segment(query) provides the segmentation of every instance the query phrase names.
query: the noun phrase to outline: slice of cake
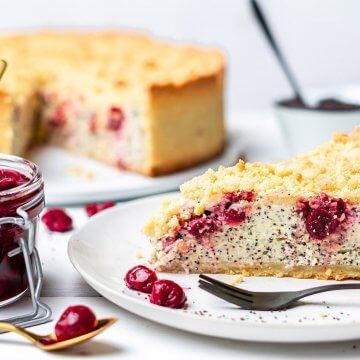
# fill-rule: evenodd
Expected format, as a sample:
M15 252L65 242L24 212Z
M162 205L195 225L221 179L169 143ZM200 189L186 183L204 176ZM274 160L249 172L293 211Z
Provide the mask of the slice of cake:
M222 152L225 144L223 116L223 92L224 58L220 51L196 47L175 45L153 40L144 36L115 33L66 33L39 33L0 36L0 57L8 61L8 69L0 84L0 152L26 155L32 145L47 142L119 167L133 170L148 175L158 175L180 170L207 160Z
M248 275L330 279L360 278L360 126L351 134L335 134L333 139L308 154L299 156L278 164L246 163L240 161L235 167L221 168L217 171L209 170L203 175L193 179L181 186L182 197L165 202L160 212L150 220L145 229L155 250L152 262L156 270L167 272L210 273L241 273Z

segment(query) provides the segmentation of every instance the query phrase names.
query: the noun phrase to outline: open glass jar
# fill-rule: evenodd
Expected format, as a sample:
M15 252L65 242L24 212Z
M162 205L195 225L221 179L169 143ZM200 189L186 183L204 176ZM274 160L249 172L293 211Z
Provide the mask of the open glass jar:
M40 301L40 295L42 283L42 272L36 246L40 213L44 207L44 182L39 168L32 162L16 156L0 154L0 307L13 303L28 291L31 295L33 310L30 314L18 315L10 319L1 319L26 326L36 324L47 320L50 315L50 309Z

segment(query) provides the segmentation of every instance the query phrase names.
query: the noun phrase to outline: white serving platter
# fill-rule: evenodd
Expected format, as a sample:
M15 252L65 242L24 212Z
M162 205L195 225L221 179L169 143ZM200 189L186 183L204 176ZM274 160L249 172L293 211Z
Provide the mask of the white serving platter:
M356 290L330 292L316 295L304 299L301 306L294 307L285 311L271 312L243 310L225 302L197 288L198 275L174 274L157 274L161 278L173 279L184 288L188 299L188 305L186 309L175 310L151 304L145 295L128 289L125 285L123 279L126 273L133 265L146 263L152 250L148 241L141 233L141 229L148 216L158 208L163 197L158 195L122 204L98 214L92 218L79 230L74 233L69 241L68 252L71 262L87 282L102 295L119 306L144 318L172 327L195 333L231 339L242 340L286 343L291 342L325 342L356 339L360 338L360 291ZM254 278L245 278L241 286L248 289L261 291L278 290L296 290L332 282L316 280L304 280L288 278ZM216 277L226 281L228 275L217 275ZM139 253L144 257L139 260Z

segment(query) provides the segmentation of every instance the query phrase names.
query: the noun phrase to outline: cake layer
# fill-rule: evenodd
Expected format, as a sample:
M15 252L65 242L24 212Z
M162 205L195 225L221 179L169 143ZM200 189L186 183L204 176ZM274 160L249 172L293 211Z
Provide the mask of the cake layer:
M289 273L295 269L306 268L315 266L320 267L326 271L329 267L339 266L347 268L353 267L358 268L360 276L360 206L352 207L349 227L325 239L313 239L306 228L306 223L303 218L303 214L297 207L272 203L259 199L249 205L239 204L244 210L244 219L238 223L230 224L220 216L216 221L220 222L212 233L211 223L195 232L189 230L189 225L183 224L173 238L167 237L155 242L156 254L153 260L155 270L169 272L214 273L250 273L256 268L258 273L263 266L278 269L280 273ZM208 216L194 218L201 222ZM187 223L194 228L195 219ZM325 276L331 277L331 273Z
M150 175L157 175L182 169L209 159L222 151L225 144L225 136L223 120L223 87L224 59L221 53L215 50L179 45L173 45L141 36L118 33L97 33L66 32L62 33L39 33L1 36L0 53L9 65L1 83L2 91L10 100L12 107L10 111L12 118L7 120L1 117L0 126L6 129L6 141L0 138L0 152L10 152L23 156L31 143L48 142L120 167L134 170ZM23 115L26 131L17 127L19 123L16 119L20 110ZM28 139L19 147L16 139L24 137Z

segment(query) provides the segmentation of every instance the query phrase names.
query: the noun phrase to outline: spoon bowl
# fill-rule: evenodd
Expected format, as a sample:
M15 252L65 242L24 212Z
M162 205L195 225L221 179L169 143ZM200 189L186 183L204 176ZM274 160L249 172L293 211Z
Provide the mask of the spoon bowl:
M9 323L4 322L0 322L0 330L10 332L14 332L24 337L36 346L42 350L47 351L55 351L71 347L86 341L96 336L115 323L118 320L115 318L107 318L103 319L98 320L95 328L90 332L77 337L62 341L57 341L54 333L46 335L39 335L31 332L27 330Z

